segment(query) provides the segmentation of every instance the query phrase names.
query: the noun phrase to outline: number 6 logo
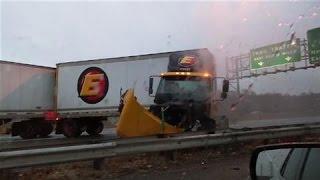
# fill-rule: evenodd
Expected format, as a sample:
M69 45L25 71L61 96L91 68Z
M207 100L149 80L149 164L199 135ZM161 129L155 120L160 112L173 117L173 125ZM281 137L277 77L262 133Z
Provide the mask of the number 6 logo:
M78 86L77 88L79 97L85 102L89 104L95 104L103 100L107 93L108 92L109 84L108 78L105 72L101 69L97 67L89 67L80 74L78 81Z

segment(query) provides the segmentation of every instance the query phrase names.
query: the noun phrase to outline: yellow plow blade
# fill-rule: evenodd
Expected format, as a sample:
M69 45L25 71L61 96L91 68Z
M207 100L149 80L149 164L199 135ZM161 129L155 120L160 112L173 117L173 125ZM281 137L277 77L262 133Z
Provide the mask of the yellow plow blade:
M154 115L141 105L137 101L135 97L132 89L129 89L127 93L124 98L124 104L116 130L119 137L129 137L146 136L162 134L168 134L179 133L183 131L182 129L176 127L169 124L165 122L162 123L158 117Z

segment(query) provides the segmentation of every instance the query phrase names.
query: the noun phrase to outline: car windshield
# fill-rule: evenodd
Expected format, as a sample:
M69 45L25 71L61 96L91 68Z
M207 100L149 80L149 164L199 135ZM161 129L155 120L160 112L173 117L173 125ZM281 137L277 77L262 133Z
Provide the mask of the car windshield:
M319 141L320 127L320 0L0 0L0 180L15 179L89 180L94 179L132 179L153 180L162 179L221 180L248 179L251 153L256 146L277 143ZM270 166L269 161L262 162L257 171L267 170L263 178L271 177L270 172L277 172L277 177L300 178L318 178L318 168L305 170L305 174L296 175L295 159L291 159L286 171L278 173L280 165ZM313 165L316 161L308 160L305 167ZM319 161L318 154L309 155ZM262 160L270 160L266 153Z

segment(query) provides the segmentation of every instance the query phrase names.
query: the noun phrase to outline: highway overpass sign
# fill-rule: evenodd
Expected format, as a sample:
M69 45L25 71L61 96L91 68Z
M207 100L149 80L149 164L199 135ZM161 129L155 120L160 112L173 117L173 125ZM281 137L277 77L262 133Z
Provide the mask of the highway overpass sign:
M259 69L269 67L277 66L290 63L296 62L301 60L300 39L298 39L298 38L291 41L286 41L254 49L253 48L250 52L250 63L251 69Z

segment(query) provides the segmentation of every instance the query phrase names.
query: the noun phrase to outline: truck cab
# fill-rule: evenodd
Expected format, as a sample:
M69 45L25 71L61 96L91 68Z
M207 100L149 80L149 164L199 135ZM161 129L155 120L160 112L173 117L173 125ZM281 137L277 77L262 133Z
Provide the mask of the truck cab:
M189 131L194 131L203 130L211 133L215 133L215 124L213 109L216 109L213 102L219 100L226 98L226 93L228 92L229 80L224 80L221 99L216 99L215 96L217 88L217 78L215 74L214 60L212 54L206 49L197 49L191 50L173 52L169 52L160 56L165 58L156 60L162 64L166 64L162 62L168 62L167 71L149 77L149 96L154 98L148 98L152 104L144 104L138 102L140 96L135 96L134 89L128 89L125 93L121 94L121 98L119 108L120 115L116 130L118 137L131 137L157 135L164 137L170 134L174 134Z
M174 53L169 56L168 71L156 76L151 76L149 80L149 95L154 95L154 103L156 104L150 106L150 111L161 119L174 126L185 129L186 131L196 129L198 128L208 130L214 132L215 128L215 121L210 117L211 113L210 113L212 104L213 96L216 91L216 80L214 68L214 60L212 54L206 49L199 50L195 50L178 52ZM157 77L161 79L160 80L155 94L153 94L153 79Z

